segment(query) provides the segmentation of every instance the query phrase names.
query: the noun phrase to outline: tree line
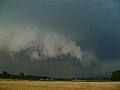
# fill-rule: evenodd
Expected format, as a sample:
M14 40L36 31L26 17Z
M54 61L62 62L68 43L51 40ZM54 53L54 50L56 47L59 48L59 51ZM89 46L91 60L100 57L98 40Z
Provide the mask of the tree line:
M40 76L30 75L26 75L23 73L22 72L17 75L8 73L7 71L3 71L0 75L0 78L5 79L16 79L29 80L50 80L52 78L50 77L44 76Z
M56 80L61 81L68 81L79 80L94 81L120 81L120 70L117 70L113 72L110 78L108 77L109 78L104 77L106 78L102 77L104 78L94 78L90 77L86 78L72 78L74 77L70 78L53 78L46 76L40 76L30 75L26 75L23 73L22 72L17 75L8 73L7 71L3 71L0 75L0 78L3 79L14 79L29 80L54 80L58 81Z

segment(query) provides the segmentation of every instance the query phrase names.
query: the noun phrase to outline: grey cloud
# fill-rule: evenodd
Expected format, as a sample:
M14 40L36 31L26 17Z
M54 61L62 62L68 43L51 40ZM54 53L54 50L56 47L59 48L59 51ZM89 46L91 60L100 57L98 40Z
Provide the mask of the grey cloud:
M75 42L73 41L68 40L62 36L56 33L48 32L47 33L41 32L36 30L36 28L26 27L28 28L23 28L21 27L17 29L9 31L10 27L5 29L3 28L0 29L0 40L1 44L0 45L0 49L10 53L13 57L17 54L18 54L23 51L27 51L25 55L23 56L27 56L34 60L43 60L51 58L55 58L69 55L69 56L74 58L78 60L82 63L84 62L84 64L89 65L90 65L91 61L96 59L92 53L82 54L80 46L77 46Z
M8 27L10 26L14 27L21 26L34 26L38 28L38 32L45 32L45 36L46 35L50 32L55 32L61 36L61 35L66 38L70 42L66 44L66 48L65 46L64 49L65 51L68 46L69 43L73 48L74 45L79 46L80 46L83 57L85 52L89 53L88 57L92 59L91 62L94 62L94 59L98 58L101 63L107 63L103 65L103 67L113 61L113 62L117 63L118 60L119 62L120 55L119 57L120 47L119 49L120 43L119 39L120 37L120 24L119 26L120 21L119 4L119 0L14 0L6 1L4 0L4 2L0 3L0 26L4 26L10 28L7 32L3 32L4 30L1 32L4 33L10 33L9 34L12 39L13 40L9 40L3 41L2 37L3 38L8 38L8 36L3 36L3 34L1 34L0 39L3 43L0 43L0 47L2 46L7 47L6 45L7 45L11 46L11 50L9 46L9 51L14 51L15 47L21 50L23 47L26 48L26 43L29 47L33 47L33 45L31 44L33 40L30 40L28 43L25 39L25 43L22 45L18 44L24 42L22 41L23 37L22 36L26 37L28 36L31 39L38 40L39 41L38 37L42 35L36 35L34 30L29 32L23 30L19 30L19 33L22 33L20 37L17 33L17 29L13 30L14 29ZM26 58L27 56L31 58L32 57L36 59L40 59L38 51L31 49L25 54ZM52 46L54 46L55 45L49 46L54 49L50 56L54 56L56 51ZM11 45L9 43L9 41L16 42L16 45L17 46ZM114 69L109 66L108 69L110 70ZM97 57L92 54L90 54L94 52ZM31 33L34 38L30 37ZM50 34L49 38L53 39ZM93 60L90 56L94 56ZM15 40L21 41L19 43ZM68 51L63 52L67 54ZM100 66L96 69L99 70ZM75 68L74 64L72 68ZM16 35L15 33L13 34L16 30ZM79 71L83 72L81 69ZM21 38L21 40L19 39L18 38ZM87 56L86 58L83 59L87 59ZM43 34L42 37L44 36L45 37ZM51 49L48 50L51 51ZM68 50L71 51L71 49ZM25 33L27 34L22 34ZM53 42L48 42L51 43ZM1 48L4 49L3 47ZM94 67L95 68L98 66ZM91 70L93 69L92 67Z

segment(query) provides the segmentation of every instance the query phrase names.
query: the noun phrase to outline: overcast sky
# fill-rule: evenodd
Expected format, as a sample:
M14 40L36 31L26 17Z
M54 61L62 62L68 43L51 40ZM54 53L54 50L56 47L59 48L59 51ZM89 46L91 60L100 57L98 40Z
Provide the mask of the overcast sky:
M91 76L95 76L108 75L113 71L119 69L120 69L120 14L120 1L118 0L0 0L0 29L2 32L6 30L5 28L7 28L7 32L10 33L18 31L20 32L19 34L24 31L29 32L28 36L31 35L31 31L36 31L35 27L36 28L37 28L38 33L44 32L45 33L52 33L50 32L56 33L68 40L70 40L71 43L73 40L76 45L76 47L80 47L81 48L81 52L93 52L96 60L91 62L91 64L87 66L85 64L85 66L80 63L74 62L73 60L69 58L44 60L43 61L39 60L32 61L27 59L26 55L19 55L20 59L18 60L14 60L7 52L2 49L0 49L0 71L6 70L12 73L16 73L23 72L27 74L43 75L55 77L70 77ZM2 33L3 37L0 37L0 48L3 48L2 45L5 41L6 42L10 41L8 36L5 40L4 37L5 37ZM30 30L25 31L26 27L30 27ZM24 51L20 52L20 53L24 54ZM37 59L41 59L38 56ZM14 41L12 45L14 46ZM36 55L35 52L34 55ZM41 35L40 33L39 36Z

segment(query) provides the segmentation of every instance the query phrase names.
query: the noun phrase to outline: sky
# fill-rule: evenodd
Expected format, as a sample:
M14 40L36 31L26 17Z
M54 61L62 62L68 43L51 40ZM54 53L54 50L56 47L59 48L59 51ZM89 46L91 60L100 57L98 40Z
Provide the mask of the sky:
M0 0L0 71L6 70L11 73L16 73L23 72L26 74L42 75L54 77L83 77L110 76L113 71L120 69L120 54L119 56L120 48L120 40L119 42L120 34L120 11L119 13L120 7L120 0Z

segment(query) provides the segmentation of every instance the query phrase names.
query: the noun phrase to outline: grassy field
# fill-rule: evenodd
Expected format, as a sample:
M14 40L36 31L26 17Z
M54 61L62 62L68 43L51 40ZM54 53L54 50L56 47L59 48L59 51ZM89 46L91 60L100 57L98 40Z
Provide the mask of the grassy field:
M0 80L0 90L120 90L120 82L45 82L43 81L44 82L38 81L17 81L7 80L9 81L4 80Z

